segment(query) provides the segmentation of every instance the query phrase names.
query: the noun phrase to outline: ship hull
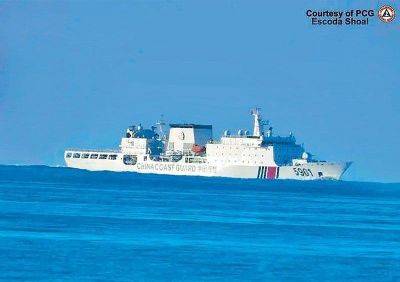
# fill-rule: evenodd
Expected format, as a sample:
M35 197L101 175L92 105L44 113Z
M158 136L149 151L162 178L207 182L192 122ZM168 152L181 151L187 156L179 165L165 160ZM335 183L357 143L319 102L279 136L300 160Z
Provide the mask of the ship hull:
M342 163L314 162L307 163L294 166L257 166L235 165L226 165L207 163L187 163L183 160L175 162L166 162L149 160L143 161L138 161L133 165L124 163L122 154L118 152L116 160L102 159L97 159L65 158L65 162L68 167L93 171L105 171L128 172L146 173L172 175L193 176L220 177L242 178L255 179L285 179L306 180L329 179L339 180L350 165L348 162Z

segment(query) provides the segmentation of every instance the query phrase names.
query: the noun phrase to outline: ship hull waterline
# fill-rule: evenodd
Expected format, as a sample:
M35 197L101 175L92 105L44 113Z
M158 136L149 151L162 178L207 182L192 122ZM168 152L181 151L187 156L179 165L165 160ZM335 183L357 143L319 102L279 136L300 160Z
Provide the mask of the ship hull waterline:
M311 180L326 179L339 180L352 162L333 163L331 162L313 162L295 165L273 166L243 165L226 164L192 163L187 163L182 160L175 162L165 162L148 160L146 161L139 161L133 165L128 165L123 162L122 155L118 154L117 160L99 159L88 159L72 158L64 159L68 167L93 171L133 172L169 175L192 176L219 177L241 178L248 179L282 179L305 180Z

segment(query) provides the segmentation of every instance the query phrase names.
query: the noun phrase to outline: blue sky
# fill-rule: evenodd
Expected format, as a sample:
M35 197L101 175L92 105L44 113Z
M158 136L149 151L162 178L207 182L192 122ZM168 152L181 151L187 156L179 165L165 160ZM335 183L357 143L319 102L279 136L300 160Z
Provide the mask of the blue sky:
M259 105L278 133L285 134L293 131L300 143L304 143L307 149L322 159L355 161L345 179L355 180L400 181L398 165L400 153L399 98L400 51L399 16L394 23L385 24L374 18L367 27L325 27L311 26L305 15L307 9L325 9L378 8L384 2L364 1L318 1L295 1L285 5L278 1L201 1L41 1L2 2L0 7L0 164L36 164L63 165L63 151L65 147L112 148L117 146L127 125L140 122L148 126L163 113L167 121L209 123L214 124L214 135L219 136L224 129L251 128L251 118L248 114L249 107Z

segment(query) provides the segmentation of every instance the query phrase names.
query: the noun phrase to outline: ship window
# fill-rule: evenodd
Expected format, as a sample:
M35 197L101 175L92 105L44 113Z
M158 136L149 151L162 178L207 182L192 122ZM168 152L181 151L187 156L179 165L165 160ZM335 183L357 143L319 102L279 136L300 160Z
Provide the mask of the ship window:
M74 153L73 156L73 158L80 158L80 153Z
M109 159L112 160L116 160L117 159L117 155L115 154L111 155L109 155Z
M321 177L323 176L323 173L322 172L318 172L318 176Z
M72 154L73 153L67 153L66 156L66 158L71 158Z
M82 154L82 158L86 159L89 158L89 154L85 153L86 154Z
M107 154L100 154L99 159L107 159Z
M97 159L98 158L98 154L93 154L89 157L92 159Z

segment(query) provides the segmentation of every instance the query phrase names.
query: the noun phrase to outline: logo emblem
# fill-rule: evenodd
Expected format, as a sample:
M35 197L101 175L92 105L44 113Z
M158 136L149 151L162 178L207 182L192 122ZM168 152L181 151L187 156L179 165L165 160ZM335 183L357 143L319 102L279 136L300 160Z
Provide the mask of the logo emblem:
M380 8L378 12L378 16L383 22L388 23L394 20L395 16L395 11L391 6L385 5Z

